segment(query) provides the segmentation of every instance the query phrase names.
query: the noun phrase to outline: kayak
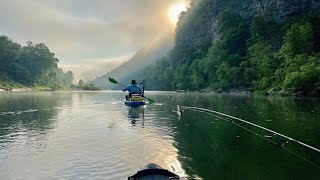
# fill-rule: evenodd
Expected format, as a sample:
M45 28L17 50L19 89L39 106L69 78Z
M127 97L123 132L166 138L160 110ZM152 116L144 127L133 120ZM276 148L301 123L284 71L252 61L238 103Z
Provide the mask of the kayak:
M162 168L156 164L151 163L144 167L146 168L129 177L128 176L128 180L165 180L169 180L180 179L179 176L169 171Z
M145 105L145 102L144 97L140 96L142 95L136 94L131 94L133 95L129 98L124 100L124 104L127 106L135 107L137 106L141 106Z
M137 101L123 100L124 104L124 105L133 107L137 106L141 106L145 105L145 101Z

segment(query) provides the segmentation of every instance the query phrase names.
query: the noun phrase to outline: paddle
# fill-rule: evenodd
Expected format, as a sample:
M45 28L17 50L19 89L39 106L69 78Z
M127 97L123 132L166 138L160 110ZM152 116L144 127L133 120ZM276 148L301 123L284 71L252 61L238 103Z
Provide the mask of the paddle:
M121 84L117 81L114 79L110 77L109 76L109 80L111 83L120 85L124 87L127 87Z
M144 96L144 98L148 99L149 100L149 104L152 104L156 102L154 100Z
M116 80L110 77L109 76L109 80L111 83L120 85L124 87L127 87L121 84ZM148 99L149 100L149 104L151 104L155 102L154 100L144 96L144 98Z

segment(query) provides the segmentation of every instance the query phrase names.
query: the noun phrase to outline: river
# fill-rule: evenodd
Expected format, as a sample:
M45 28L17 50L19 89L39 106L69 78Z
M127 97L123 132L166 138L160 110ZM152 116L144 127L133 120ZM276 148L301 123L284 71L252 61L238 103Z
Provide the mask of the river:
M320 145L320 99L314 98L296 98L268 97L252 95L228 95L164 92L147 92L148 97L154 99L157 103L140 108L133 108L125 107L122 102L124 93L120 92L103 91L99 92L46 92L24 93L0 93L0 179L125 179L149 163L155 163L179 175L185 179L319 179L320 166L320 153L291 141L287 143L279 136L243 123L235 121L230 122L210 114L187 110L179 117L175 111L178 105L199 107L213 110L237 117L262 126L296 139L319 149ZM278 146L280 141L284 147Z

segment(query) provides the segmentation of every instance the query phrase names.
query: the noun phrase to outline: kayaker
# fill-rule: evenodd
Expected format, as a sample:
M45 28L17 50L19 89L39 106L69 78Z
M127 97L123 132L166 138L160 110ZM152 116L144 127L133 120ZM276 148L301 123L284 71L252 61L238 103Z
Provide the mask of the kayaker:
M129 95L126 95L126 100L128 100L132 95L133 94L137 94L141 95L142 93L141 87L137 84L135 80L131 80L133 81L124 89L123 90L124 92L127 91L129 92Z

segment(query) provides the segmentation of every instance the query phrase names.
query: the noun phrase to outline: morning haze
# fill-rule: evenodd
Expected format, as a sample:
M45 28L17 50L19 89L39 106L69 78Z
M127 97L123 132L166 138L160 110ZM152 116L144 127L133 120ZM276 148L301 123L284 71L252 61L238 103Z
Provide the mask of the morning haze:
M195 179L199 180L224 179L240 180L299 179L319 179L320 157L320 0L117 0L0 0L0 179L104 179L108 180L133 179Z
M160 37L166 36L174 31L174 24L170 18L170 9L177 4L186 4L185 0L121 0L117 1L109 0L94 0L90 1L82 0L26 0L22 1L14 0L2 0L0 3L0 33L9 37L14 41L24 45L28 40L37 43L44 42L60 61L59 66L66 70L72 70L76 79L83 78L88 80L102 74L119 65L124 61L128 59L147 44ZM99 68L98 73L90 76L82 76L90 69L94 69L102 66L107 67L104 72Z

